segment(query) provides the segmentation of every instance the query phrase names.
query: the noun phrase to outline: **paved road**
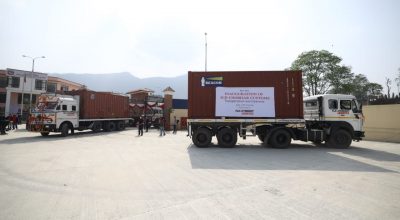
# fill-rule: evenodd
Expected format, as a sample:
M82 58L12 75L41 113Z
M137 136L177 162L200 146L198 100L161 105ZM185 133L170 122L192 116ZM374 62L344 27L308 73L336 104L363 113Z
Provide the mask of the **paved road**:
M215 147L200 149L193 146L184 132L159 138L157 131L152 131L141 137L137 137L137 130L109 133L81 133L65 138L54 135L45 138L40 135L19 130L0 137L0 219L152 219L400 219L400 144L373 142L354 143L350 149L340 150L314 146L300 142L295 142L290 149L281 150L261 147L256 137L239 141L239 146L232 149L226 149Z

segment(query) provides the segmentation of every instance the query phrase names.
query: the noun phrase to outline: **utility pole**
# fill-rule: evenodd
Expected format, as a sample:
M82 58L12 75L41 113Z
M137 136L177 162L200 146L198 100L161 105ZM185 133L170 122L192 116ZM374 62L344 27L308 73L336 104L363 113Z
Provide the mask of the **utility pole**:
M205 72L207 72L207 33L205 33Z

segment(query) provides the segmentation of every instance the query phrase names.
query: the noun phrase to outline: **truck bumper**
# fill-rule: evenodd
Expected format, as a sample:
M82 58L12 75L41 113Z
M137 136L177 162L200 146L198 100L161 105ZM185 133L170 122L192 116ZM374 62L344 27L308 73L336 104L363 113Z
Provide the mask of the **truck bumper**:
M28 131L37 132L52 132L56 131L56 125L54 124L31 124L29 125L28 123L27 128Z

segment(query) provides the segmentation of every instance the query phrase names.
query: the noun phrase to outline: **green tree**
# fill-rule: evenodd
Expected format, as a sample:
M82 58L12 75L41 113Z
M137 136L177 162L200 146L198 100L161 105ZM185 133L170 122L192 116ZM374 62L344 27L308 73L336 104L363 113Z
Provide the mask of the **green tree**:
M353 76L351 72L351 68L347 66L339 64L343 59L325 50L318 51L313 49L312 51L302 52L292 64L290 68L292 70L302 70L303 74L303 91L308 95L326 94L329 91L337 91L346 90L349 85Z

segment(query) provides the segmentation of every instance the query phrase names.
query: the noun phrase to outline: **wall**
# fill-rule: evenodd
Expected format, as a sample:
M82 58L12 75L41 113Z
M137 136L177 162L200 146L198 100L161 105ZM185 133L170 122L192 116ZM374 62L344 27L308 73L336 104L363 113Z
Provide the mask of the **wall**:
M363 110L365 117L365 123L364 127L366 134L365 140L380 141L395 142L400 143L400 104L395 104L393 105L375 105L363 106Z
M182 122L182 118L187 118L188 116L188 110L186 109L174 109L170 116L170 123L172 127L173 124L174 116L176 116L176 119L179 120L178 127L177 129L185 129L185 127L182 127L181 122Z

